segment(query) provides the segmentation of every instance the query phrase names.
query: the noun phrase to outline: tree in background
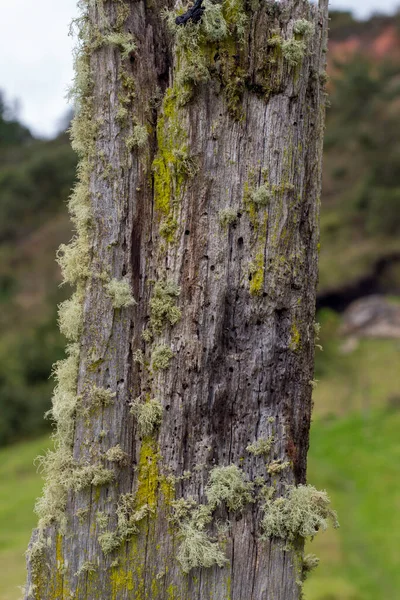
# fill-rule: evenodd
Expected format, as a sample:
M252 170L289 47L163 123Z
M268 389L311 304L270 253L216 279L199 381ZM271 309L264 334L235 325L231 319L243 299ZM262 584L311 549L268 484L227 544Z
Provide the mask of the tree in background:
M77 234L69 245L60 247L59 260L66 280L77 287L73 297L60 307L60 328L70 341L67 358L55 365L56 386L51 413L57 425L54 450L42 459L47 484L37 506L40 521L29 546L26 599L209 599L299 599L301 583L316 559L303 556L304 540L336 519L326 495L305 484L313 370L319 203L325 96L323 92L328 2L321 0L319 9L305 0L245 4L242 0L205 1L184 25L175 22L185 12L119 0L82 2L75 91L78 112L72 128L74 146L80 155L79 180L69 204Z

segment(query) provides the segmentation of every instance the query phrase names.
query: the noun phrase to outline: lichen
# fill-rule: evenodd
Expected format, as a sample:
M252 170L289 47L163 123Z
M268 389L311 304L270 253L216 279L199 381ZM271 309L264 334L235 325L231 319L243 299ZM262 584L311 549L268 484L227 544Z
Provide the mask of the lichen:
M290 466L290 462L288 461L276 460L269 464L268 468L267 469L268 474L273 475L277 475Z
M80 293L76 292L71 298L66 300L59 305L59 326L61 333L63 333L68 340L72 341L77 341L80 336L82 328L83 311L82 296Z
M106 293L112 300L112 304L115 309L127 308L136 304L136 302L133 296L131 288L129 281L125 278L120 280L113 278L105 287Z
M100 529L105 529L108 525L109 519L109 515L106 513L102 511L97 511L96 514L96 521Z
M252 494L253 485L246 480L243 471L235 465L220 467L216 467L211 470L208 483L206 489L206 495L210 506L214 509L224 503L230 511L235 511L242 510L246 504L253 501Z
M252 190L251 197L251 201L256 205L262 207L268 206L272 197L272 194L268 185L269 184L264 184Z
M247 446L246 450L255 456L268 456L274 442L274 438L275 437L271 436L267 438L261 438L251 444Z
M138 524L150 514L152 514L152 508L148 505L144 505L137 509L137 500L134 494L128 493L120 496L116 509L117 521L117 527L115 531L107 531L99 535L98 540L104 554L107 555L113 552L119 548L121 544L127 541L133 536L139 533Z
M244 72L237 64L238 49L235 42L243 43L245 36L245 29L248 19L242 0L225 0L220 4L205 0L203 4L204 10L200 23L189 22L183 27L176 24L175 20L177 13L173 11L164 11L168 26L175 38L175 51L178 59L176 63L177 67L174 74L177 93L178 104L182 106L191 100L195 88L198 84L207 82L216 71L213 57L218 52L222 67L218 71L223 82L226 94L228 107L234 118L241 119L243 114L238 105L241 101L244 76Z
M132 405L130 413L134 415L137 421L139 434L144 437L151 436L159 427L161 425L162 419L163 408L160 402L154 398L152 399L148 398L143 403L139 397Z
M226 229L237 221L237 212L234 208L226 207L228 208L221 209L218 214L219 218L219 222L222 228Z
M130 53L136 50L136 44L132 35L132 34L124 32L111 32L104 37L105 43L116 47L121 50L121 58L124 59L129 58Z
M151 356L151 366L154 371L164 370L168 368L171 360L173 358L174 354L171 348L164 344L159 344L154 347Z
M302 40L296 40L295 38L291 38L282 42L282 53L284 57L288 63L290 67L295 67L299 66L302 62L305 54L306 48L306 43Z
M267 500L263 508L264 514L261 523L264 538L275 537L291 542L295 541L297 537L308 538L313 537L320 531L325 531L330 521L334 527L338 527L337 515L330 507L330 501L326 492L317 490L312 486L301 485L297 487L288 486L286 497Z
M75 575L73 576L78 577L83 574L92 573L96 572L98 567L97 567L95 563L88 561L84 561L81 565Z
M196 527L190 522L185 522L180 528L178 534L178 538L180 542L179 548L177 554L177 559L184 573L189 573L192 568L209 568L215 565L222 567L227 563L227 559L219 546L218 542L210 540L206 532Z
M150 302L150 326L154 334L161 334L164 327L167 323L174 325L181 319L181 311L176 305L176 300L179 296L180 292L180 287L170 280L164 280L156 282Z
M315 32L315 24L305 19L300 19L296 21L294 25L293 30L295 34L303 37L308 38Z
M303 557L302 566L302 581L304 582L312 571L316 569L318 567L320 560L315 554L307 554Z
M89 264L90 266L89 248L87 240L81 237L74 237L69 245L61 244L57 252L57 261L60 266L64 281L74 285L88 278L90 274Z
M116 397L116 393L111 391L111 390L96 386L92 386L89 391L89 400L90 406L94 408L106 406L113 404Z
M123 451L119 444L117 444L117 445L113 447L108 449L106 452L106 458L109 462L113 462L117 463L121 466L126 466L128 462L128 457L127 453Z
M131 136L127 138L126 143L127 148L130 152L136 147L140 149L145 146L148 140L148 136L147 127L139 125L135 125Z

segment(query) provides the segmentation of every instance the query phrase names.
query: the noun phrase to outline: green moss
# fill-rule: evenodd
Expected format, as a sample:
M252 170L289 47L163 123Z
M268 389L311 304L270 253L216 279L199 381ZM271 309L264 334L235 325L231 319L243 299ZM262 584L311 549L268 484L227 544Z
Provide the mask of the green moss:
M157 134L158 152L153 162L154 182L154 191L155 205L158 211L167 218L170 231L164 231L164 237L170 238L172 235L171 226L175 221L173 213L180 201L183 183L188 175L187 162L189 158L187 151L187 136L179 116L176 92L170 88L166 93L163 101L162 110L157 123Z
M255 259L249 266L249 273L251 277L249 288L251 296L257 296L261 294L264 286L265 266L264 251L257 253Z
M253 501L252 496L252 491L253 487L251 483L245 480L243 471L234 465L223 467L216 467L211 470L208 483L206 489L206 495L210 506L214 509L223 503L226 505L229 510L234 511L242 510L246 504Z
M172 349L164 344L160 344L155 346L152 352L151 357L151 365L154 371L164 370L168 368L171 360L174 355Z
M336 513L330 507L330 501L326 492L321 492L310 486L301 485L297 487L289 486L287 496L267 501L264 506L264 514L261 524L264 538L275 537L291 542L295 541L297 537L308 538L313 537L320 531L325 531L330 521L334 527L338 526Z
M274 442L274 437L272 436L268 438L261 438L253 443L247 446L246 450L255 456L268 456L271 450L272 446Z
M115 309L127 308L136 304L136 302L133 297L131 287L129 282L126 278L119 280L113 278L105 287L106 293L112 300L112 304Z
M138 484L136 496L138 510L145 506L154 511L157 503L157 495L160 482L159 471L159 452L157 444L152 438L145 438L142 442L140 452L138 470Z
M179 296L180 292L180 287L173 282L168 280L163 281L159 281L155 284L152 297L150 301L150 325L154 334L161 334L164 328L167 323L174 325L181 319L181 311L176 305L176 300Z
M297 326L295 322L293 322L291 328L291 335L290 344L289 346L292 351L297 351L301 346L301 338L300 333Z
M130 411L135 417L137 421L139 433L141 436L146 437L153 435L154 433L161 425L163 409L161 403L156 399L148 399L143 403L139 398L133 403Z

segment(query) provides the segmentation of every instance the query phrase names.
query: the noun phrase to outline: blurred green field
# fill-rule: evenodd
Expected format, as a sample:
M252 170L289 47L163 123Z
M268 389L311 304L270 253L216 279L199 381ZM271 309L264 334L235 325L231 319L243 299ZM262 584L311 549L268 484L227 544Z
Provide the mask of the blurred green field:
M31 531L36 522L36 517L33 512L35 498L41 493L42 481L33 464L35 457L43 453L49 445L48 437L43 437L37 440L21 443L0 450L0 592L0 600L17 600L20 596L19 586L24 583L25 575L25 559L24 555L30 536Z

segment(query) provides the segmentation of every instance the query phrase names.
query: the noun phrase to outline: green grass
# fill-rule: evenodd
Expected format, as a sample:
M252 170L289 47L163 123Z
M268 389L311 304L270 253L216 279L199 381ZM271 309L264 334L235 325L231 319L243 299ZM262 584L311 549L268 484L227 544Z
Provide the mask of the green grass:
M369 412L363 416L359 415L328 421L319 421L313 424L309 460L309 482L328 491L339 514L341 528L336 532L328 532L317 537L308 549L321 557L321 565L306 584L305 600L392 600L397 597L400 586L400 481L399 477L400 449L399 435L400 427L400 410L388 408Z
M25 561L24 554L28 544L31 532L37 520L33 510L35 499L40 495L42 487L42 481L33 464L34 458L45 451L50 445L49 439L46 437L27 442L1 449L0 454L0 554L0 600L17 600L21 595L18 586L23 585L25 581Z

